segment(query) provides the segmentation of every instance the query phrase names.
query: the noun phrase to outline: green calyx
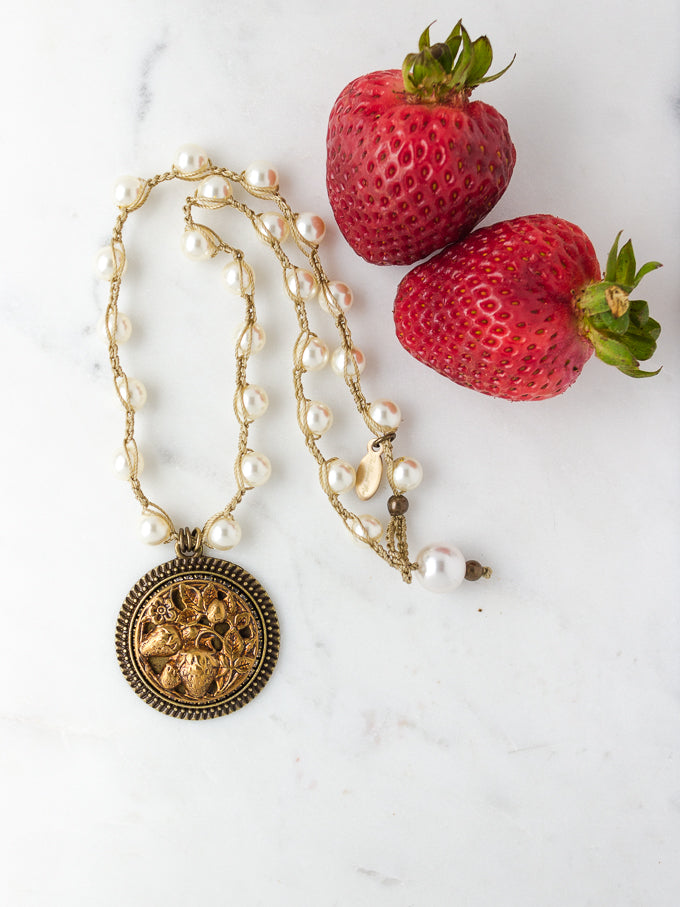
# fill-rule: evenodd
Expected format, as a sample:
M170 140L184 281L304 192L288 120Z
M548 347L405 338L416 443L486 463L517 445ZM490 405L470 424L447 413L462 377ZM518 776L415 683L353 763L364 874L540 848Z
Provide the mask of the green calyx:
M491 44L485 35L472 42L460 19L445 42L430 45L429 25L419 38L419 52L407 55L402 66L405 91L423 101L440 102L453 96L467 96L477 85L495 80L505 73L515 58L501 71L491 76L487 75L493 59Z
M636 263L632 245L629 239L619 251L619 232L609 254L605 274L601 282L587 286L575 300L584 334L594 347L596 355L605 363L616 366L624 374L637 378L655 376L661 369L646 371L640 369L639 360L648 360L653 356L661 329L659 323L650 317L647 301L631 300L630 295L645 275L662 266L657 262L647 262L636 273Z

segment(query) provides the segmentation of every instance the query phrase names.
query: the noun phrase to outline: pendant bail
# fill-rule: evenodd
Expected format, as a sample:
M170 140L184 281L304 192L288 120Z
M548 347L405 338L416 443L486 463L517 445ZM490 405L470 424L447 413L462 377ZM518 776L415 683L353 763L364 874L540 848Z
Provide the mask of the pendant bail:
M186 527L179 530L175 550L178 557L194 557L202 554L203 548L203 543L201 530L196 528L192 530Z

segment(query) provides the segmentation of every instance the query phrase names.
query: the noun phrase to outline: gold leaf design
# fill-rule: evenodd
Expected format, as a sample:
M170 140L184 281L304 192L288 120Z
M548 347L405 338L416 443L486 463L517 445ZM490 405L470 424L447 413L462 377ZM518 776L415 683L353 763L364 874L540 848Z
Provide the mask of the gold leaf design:
M186 609L193 608L201 610L204 610L203 599L201 592L195 587L185 583L181 583L179 587L179 592L180 598Z
M188 607L179 613L178 618L179 623L185 626L190 626L198 623L202 617L202 613L196 609L191 607Z
M241 612L243 613L238 614L234 620L234 627L238 630L242 630L247 628L252 629L254 622L252 617L250 613L246 612Z
M140 653L145 656L153 656L174 655L179 652L182 646L182 642L180 634L176 626L169 624L158 626L145 637L140 644L139 649Z
M224 637L225 645L230 653L235 656L239 656L244 653L245 645L244 641L238 631L232 628Z
M243 606L238 596L231 591L228 591L225 601L225 605L228 613L231 615L242 609Z
M256 656L258 647L258 639L255 637L246 643L243 653L243 655L248 656Z
M218 598L218 592L216 586L212 583L207 583L202 593L203 604L206 609Z
M255 663L255 659L243 657L238 659L234 663L234 670L238 673L242 675L250 673Z

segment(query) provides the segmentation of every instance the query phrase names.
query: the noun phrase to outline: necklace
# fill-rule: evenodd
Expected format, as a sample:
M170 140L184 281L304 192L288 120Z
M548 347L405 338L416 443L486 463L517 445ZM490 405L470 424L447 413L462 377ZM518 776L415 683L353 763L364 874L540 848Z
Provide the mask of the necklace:
M368 401L360 387L364 356L353 344L346 316L354 298L351 289L341 281L329 281L317 252L326 230L322 219L311 213L296 214L279 192L277 170L265 162L256 162L240 173L215 166L203 150L190 144L179 149L172 168L147 180L125 176L116 183L115 198L119 211L110 242L97 254L96 274L111 284L103 323L116 392L125 414L124 442L114 461L117 473L126 480L142 509L141 538L152 546L174 541L176 557L145 574L130 591L120 612L116 633L117 656L125 678L144 701L164 713L186 719L213 718L239 709L260 692L272 673L279 651L279 626L274 606L258 580L240 566L203 553L204 547L227 552L239 543L242 533L233 513L248 492L268 481L272 469L268 457L249 446L249 427L267 410L268 398L264 389L247 381L249 357L264 348L265 333L256 317L254 275L241 250L226 243L211 227L194 221L193 210L230 207L244 215L278 260L283 274L283 289L293 303L299 329L293 352L293 378L299 427L317 464L320 485L352 536L369 546L409 583L414 573L431 591L446 591L492 573L476 561L466 561L455 545L435 544L423 549L414 561L410 559L406 532L407 492L417 487L423 475L420 463L409 457L394 458L393 447L401 419L399 407L391 400ZM224 254L227 258L222 274L227 289L241 297L246 311L235 344L234 410L240 429L234 468L237 490L227 505L208 518L201 528L176 528L169 514L145 495L140 482L143 461L134 436L136 414L147 400L144 384L124 373L118 347L130 337L131 321L117 306L127 259L122 232L128 216L142 207L157 186L176 179L198 184L184 204L183 251L196 262ZM305 374L325 366L330 359L333 369L341 375L369 432L368 450L356 469L345 459L324 456L317 442L332 426L333 414L325 403L307 398L303 384ZM385 532L376 517L351 513L339 498L353 487L362 502L376 494L385 473L392 493L387 503L389 519ZM334 324L341 343L333 354L310 326L306 305L315 298ZM258 213L235 195L235 190L276 208ZM293 264L283 246L289 238L305 259L303 268Z

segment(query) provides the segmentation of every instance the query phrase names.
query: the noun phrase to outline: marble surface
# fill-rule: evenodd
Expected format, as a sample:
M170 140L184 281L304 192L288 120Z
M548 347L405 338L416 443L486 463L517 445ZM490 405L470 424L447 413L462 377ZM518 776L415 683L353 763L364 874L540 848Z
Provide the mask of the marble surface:
M2 15L3 187L0 298L3 405L2 546L0 894L6 905L212 904L423 907L674 906L680 882L678 467L678 109L676 4L627 2L513 3L435 0L422 10L404 1L330 4L269 0L191 4L152 0L57 4L27 1ZM237 170L263 156L279 165L283 193L300 210L315 210L330 222L322 256L329 273L355 288L352 333L369 360L363 382L369 397L393 397L405 412L398 451L421 459L427 478L411 499L410 532L413 548L444 537L495 568L493 578L440 598L408 585L368 550L352 543L322 494L296 424L290 369L294 319L260 248L253 248L270 353L252 364L273 403L255 432L276 467L270 484L250 496L239 514L245 535L233 558L257 575L277 604L282 628L281 656L272 680L256 701L234 715L208 723L181 723L153 711L134 695L119 674L112 638L119 606L135 579L173 552L148 549L136 539L138 506L108 465L123 431L97 326L106 290L92 275L92 256L114 224L111 184L123 172L149 176L170 166L177 146L189 140L205 145L213 159ZM391 302L404 268L375 268L358 259L335 230L324 189L324 126L340 88L361 72L399 65L429 20L442 38L460 14L473 34L489 33L499 64L518 54L508 75L477 93L507 116L519 158L510 188L488 221L545 210L581 224L603 257L618 229L633 237L639 260L660 259L666 266L645 280L652 310L664 325L656 361L665 369L653 380L634 382L594 360L564 396L534 405L492 400L447 382L402 353L391 328ZM149 493L183 523L200 522L230 497L233 428L228 348L237 313L219 285L218 264L194 265L178 255L182 192L174 185L130 226L131 286L126 304L137 331L123 355L151 393L139 427ZM340 395L329 450L360 456L366 439ZM329 374L318 385L333 396Z

